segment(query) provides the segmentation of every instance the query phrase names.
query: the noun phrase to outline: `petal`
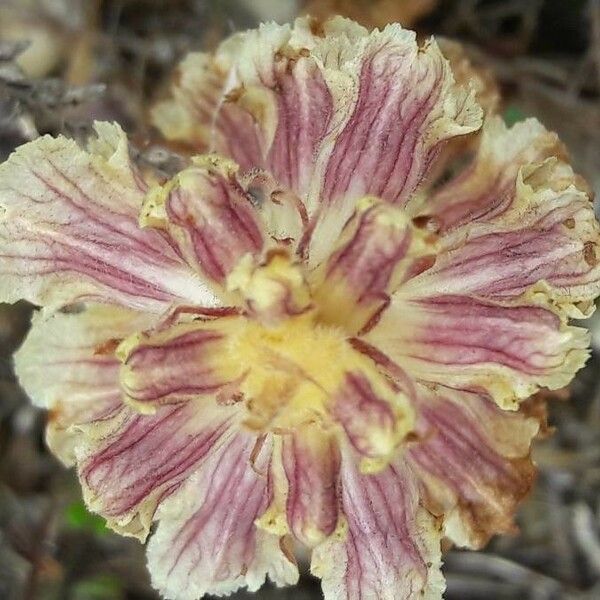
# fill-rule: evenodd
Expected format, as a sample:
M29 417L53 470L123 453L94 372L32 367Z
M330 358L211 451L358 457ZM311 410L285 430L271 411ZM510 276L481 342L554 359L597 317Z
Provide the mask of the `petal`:
M230 276L228 280L228 289L243 299L245 314L253 319L258 320L269 327L279 324L285 326L285 321L296 316L306 313L312 309L312 300L308 283L305 277L302 265L291 257L285 248L274 249L267 254L264 261L257 265L250 260L243 260Z
M331 412L333 417L341 426L351 447L359 458L360 471L364 473L376 472L382 470L395 454L399 444L412 429L413 417L405 396L391 388L381 375L377 376L356 370L347 373L342 384L332 398Z
M120 340L137 330L151 326L155 317L116 307L99 305L92 305L78 313L55 313L47 318L41 313L34 315L31 329L25 341L15 356L15 368L19 381L34 403L50 410L47 438L50 448L64 463L73 464L75 447L81 442L79 433L72 426L77 423L93 421L101 422L115 415L121 407L121 393L118 380L120 364L113 352Z
M85 501L90 509L101 514L111 528L122 534L145 539L148 533L157 507L167 497L180 487L219 444L224 442L236 416L235 407L220 407L192 401L187 403L161 408L153 415L141 415L126 406L112 419L98 428L95 422L86 426L78 425L83 431L84 444L77 449L77 463Z
M159 128L165 139L186 144L200 152L205 152L211 150L211 142L214 110L223 99L223 91L225 84L226 72L218 68L210 55L202 53L189 53L178 67L174 75L172 90L173 98L161 101L151 108L151 117L153 124Z
M349 600L394 600L441 599L444 585L441 573L440 531L434 517L420 506L418 485L414 475L400 463L376 475L360 475L349 461L344 460L342 471L342 504L348 525L314 550L311 565L312 574L322 578L324 600L336 600L343 598Z
M553 156L562 157L565 152L556 134L548 131L536 119L528 119L508 129L501 117L496 116L487 119L482 129L479 147L472 163L445 184L431 197L414 197L407 208L414 214L426 214L434 217L443 232L476 220L488 221L497 218L510 208L516 199L518 174L521 168L531 164L540 163Z
M270 237L281 244L290 245L294 251L302 237L308 219L304 205L299 197L290 190L280 185L268 172L254 169L242 175L241 184L246 191L247 195L251 198L256 210L260 213L261 219Z
M156 188L149 194L142 211L142 224L165 229L175 242L188 263L192 264L210 280L223 285L227 276L246 254L260 256L265 244L265 234L263 225L247 194L236 178L237 166L229 160L213 155L196 158L194 166L180 173L163 187Z
M498 84L491 69L473 62L469 52L464 45L449 38L435 37L445 58L449 61L452 72L456 82L475 91L476 100L483 109L486 116L497 112L500 101L500 92Z
M269 169L280 183L300 192L306 192L317 146L324 135L333 110L332 97L317 61L306 48L300 32L294 35L289 25L279 26L272 23L261 25L259 29L232 36L220 46L214 57L198 54L188 56L179 67L179 74L173 88L173 100L158 105L152 112L153 121L168 139L183 141L206 151L206 146L233 158L245 169L260 167Z
M370 33L351 21L335 18L312 30L310 18L298 19L293 27L265 24L259 29L236 35L224 42L211 59L206 56L186 59L174 87L173 100L154 110L154 121L167 137L193 142L196 130L212 131L216 150L235 158L242 168L257 167L265 168L306 202L308 214L320 220L313 235L318 239L321 228L334 229L333 240L351 213L358 198L370 194L394 202L405 202L421 184L445 140L479 129L482 111L468 92L455 85L448 64L432 40L419 49L414 34L394 25ZM184 113L187 127L173 127L173 115ZM218 94L215 80L223 82ZM326 252L314 260L316 265Z
M122 342L117 350L117 355L123 364L120 375L120 379L125 401L142 413L154 413L159 405L175 403L204 396L212 399L220 390L226 395L228 385L236 382L244 373L243 368L227 359L228 336L240 326L240 319L236 317L224 317L206 321L195 321L172 326L162 331L158 330L134 334ZM230 398L223 397L224 403Z
M15 358L16 372L22 384L35 402L51 409L47 438L51 449L67 464L77 464L85 499L89 507L106 518L110 527L124 534L142 538L147 535L157 504L178 487L219 440L234 417L235 407L225 408L190 403L160 410L152 417L142 416L123 404L119 382L120 363L113 353L120 340L136 329L150 326L156 317L114 307L98 305L73 314L55 313L45 320L40 314L35 317L31 332Z
M183 301L213 306L217 300L158 232L139 230L137 218L147 188L131 164L125 135L117 125L98 123L96 127L98 139L92 141L87 151L80 148L74 142L63 137L56 138L44 137L21 147L0 167L0 279L3 301L11 302L21 298L43 305L60 306L84 299L95 299L155 312L163 311L171 302Z
M283 437L282 452L283 465L288 484L286 513L290 529L297 539L309 547L315 546L333 533L338 523L338 484L340 457L337 439L333 435L320 430L317 425L308 424Z
M568 166L553 159L521 170L513 201L496 215L487 215L484 222L472 222L441 237L439 243L438 259L433 267L407 283L403 290L407 295L420 297L444 294L473 294L495 300L517 298L533 286L541 302L550 302L566 315L579 318L589 314L593 307L593 300L600 292L600 228L587 195L574 186L575 178Z
M440 148L442 141L477 130L481 123L481 109L464 89L455 86L450 68L433 39L418 48L415 34L393 23L381 31L375 30L369 34L365 30L362 38L354 42L351 49L346 46L337 64L327 61L328 69L339 68L337 79L344 79L352 91L350 97L345 89L336 98L336 106L347 107L345 117L323 146L325 151L319 158L326 161L321 196L330 202L350 194L357 198L367 194L400 203L406 201L419 185ZM321 57L333 52L343 44L335 37L330 41L325 37L315 51ZM339 21L333 19L332 25L339 27Z
M588 358L589 336L585 329L566 325L565 320L552 311L528 299L500 304L465 296L436 296L414 299L399 295L394 298L374 329L365 336L365 340L377 348L417 379L444 384L451 387L488 393L502 408L516 409L519 401L527 398L541 387L556 389L567 385Z
M436 514L445 514L444 534L459 546L482 547L493 534L515 531L513 518L516 507L529 491L535 478L535 468L529 456L530 443L538 432L540 423L536 418L529 418L523 413L510 413L501 410L487 399L474 394L454 391L440 386L435 392L422 386L418 386L416 409L419 413L417 431L420 439L411 446L407 453L407 458L421 478L425 492L426 506Z
M266 474L269 470L271 442L265 443L251 466L255 437L239 432L206 462L195 476L191 478L183 489L163 503L158 514L159 525L148 546L148 563L153 585L166 597L184 600L196 600L205 594L226 595L245 585L251 592L263 585L266 575L278 585L294 583L298 577L297 569L280 549L277 537L256 527L255 522L268 507L272 497L272 491Z
M196 153L216 151L232 158L245 169L262 166L262 155L260 133L255 124L253 113L233 101L237 95L230 93L233 86L230 81L231 54L235 56L240 35L231 37L226 47L221 49L216 57L202 53L190 53L178 67L172 89L173 97L154 106L151 112L152 121L166 139L188 147Z
M315 288L314 297L319 310L319 317L322 322L343 326L346 330L357 332L381 311L389 300L389 295L404 279L414 276L419 269L428 266L427 259L434 255L434 241L428 232L414 226L406 212L401 209L368 197L360 201L355 214L345 227L332 255L311 277Z

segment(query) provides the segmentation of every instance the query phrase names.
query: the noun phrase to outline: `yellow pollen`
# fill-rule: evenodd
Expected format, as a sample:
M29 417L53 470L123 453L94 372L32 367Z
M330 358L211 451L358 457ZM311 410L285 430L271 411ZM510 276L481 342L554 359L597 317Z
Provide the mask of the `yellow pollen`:
M245 425L253 431L286 434L309 424L316 424L324 430L341 432L343 424L336 419L337 410L356 411L355 417L360 423L344 423L363 437L362 443L369 447L360 467L366 472L374 472L382 469L413 424L413 414L404 395L395 393L372 360L348 344L348 333L343 326L321 322L319 307L315 306L302 268L283 251L273 251L259 264L249 255L243 258L228 278L227 285L229 291L239 294L246 307L247 318L236 320L235 326L227 337L227 363L236 365L239 373L239 391L246 404L247 412ZM364 408L375 412L362 415L360 406L349 407L345 402L361 402L353 399L352 381L356 376L368 382L370 391L384 407Z
M255 429L287 430L311 421L327 419L327 405L329 398L343 382L345 372L349 369L364 368L363 359L346 343L343 331L321 326L315 320L315 312L311 312L286 319L277 327L266 327L257 321L247 320L236 336L231 336L229 349L231 358L235 363L249 365L240 389L247 400L250 414L248 425Z

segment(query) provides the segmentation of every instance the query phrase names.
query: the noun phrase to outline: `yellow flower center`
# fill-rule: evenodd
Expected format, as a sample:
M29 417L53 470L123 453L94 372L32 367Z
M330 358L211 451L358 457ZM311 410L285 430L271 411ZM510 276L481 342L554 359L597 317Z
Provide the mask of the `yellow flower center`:
M403 400L398 398L370 359L353 349L347 340L347 334L341 327L319 323L317 307L313 305L309 288L300 265L294 264L283 254L274 254L262 265L257 267L244 259L228 280L229 291L239 292L253 318L246 319L229 338L228 356L234 364L243 366L244 375L240 390L246 400L249 413L246 425L254 430L287 431L316 421L328 429L334 422L330 415L331 406L349 374L359 373L367 378L377 396L388 401L401 421L408 425L410 411ZM390 433L390 439L380 439L379 443L391 450L406 432L405 427Z

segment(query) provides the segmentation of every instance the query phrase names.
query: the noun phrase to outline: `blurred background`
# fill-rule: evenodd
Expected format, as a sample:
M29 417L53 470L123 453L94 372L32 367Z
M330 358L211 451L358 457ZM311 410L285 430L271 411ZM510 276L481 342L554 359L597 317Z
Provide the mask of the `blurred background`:
M320 17L339 12L374 28L396 20L425 37L433 34L459 40L501 101L500 110L508 124L532 115L560 134L570 150L575 167L600 193L600 0L4 0L0 0L0 162L18 145L47 132L86 138L92 119L119 120L140 148L139 160L165 170L174 158L156 144L147 122L147 105L164 90L172 67L190 49L211 49L226 35L265 20L287 21L303 11ZM27 331L32 308L23 303L0 306L0 600L150 600L158 598L149 585L141 544L109 533L101 519L86 512L74 473L61 467L45 448L43 438L46 415L30 406L13 378L11 356ZM552 600L565 599L596 600L600 598L600 321L597 316L588 323L593 332L593 357L569 388L550 395L550 424L558 430L533 451L540 470L537 486L519 513L520 536L495 539L483 553L450 551L445 558L449 600ZM283 590L266 588L254 596L240 592L234 598L309 600L322 598L318 583L305 573L298 588Z

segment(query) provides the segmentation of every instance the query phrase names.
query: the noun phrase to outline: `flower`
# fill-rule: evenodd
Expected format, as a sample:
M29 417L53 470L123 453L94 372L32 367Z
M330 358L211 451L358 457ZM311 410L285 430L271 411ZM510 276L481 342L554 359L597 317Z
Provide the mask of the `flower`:
M441 598L440 543L442 536L461 546L480 547L495 533L512 531L514 508L530 488L535 473L528 451L541 423L520 405L538 389L564 387L588 357L588 333L567 321L589 315L600 289L599 227L583 185L568 165L556 136L531 119L507 129L497 116L484 116L470 87L458 84L434 40L418 48L414 34L394 25L370 33L351 21L337 18L323 23L301 18L292 26L267 25L229 38L213 55L191 54L181 65L171 98L154 107L153 120L168 140L196 155L182 172L165 182L139 170L131 160L126 137L118 126L100 122L86 150L66 138L43 137L18 149L0 169L0 256L2 301L24 298L43 307L15 361L18 376L34 402L50 410L47 438L51 449L68 465L76 465L87 504L119 532L145 540L156 521L147 549L152 582L167 598L196 599L206 593L226 594L244 585L255 591L267 577L278 584L291 584L299 577L292 549L297 542L312 550L312 572L321 578L326 600ZM482 127L478 148L469 159L473 145L454 142ZM469 79L463 62L460 80Z

